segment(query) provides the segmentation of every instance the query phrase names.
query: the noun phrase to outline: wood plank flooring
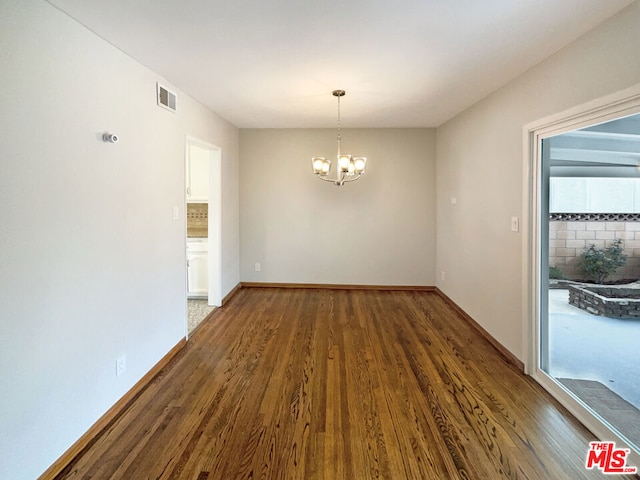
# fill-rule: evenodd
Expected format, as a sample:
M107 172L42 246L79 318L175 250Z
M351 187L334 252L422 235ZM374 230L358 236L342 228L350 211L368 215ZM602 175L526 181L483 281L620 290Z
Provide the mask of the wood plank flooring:
M72 464L59 475L59 479L225 479L572 479L603 478L601 473L583 468L591 435L533 381L507 364L502 357L434 292L403 292L242 288L228 304L203 323L180 356L155 379L136 401Z

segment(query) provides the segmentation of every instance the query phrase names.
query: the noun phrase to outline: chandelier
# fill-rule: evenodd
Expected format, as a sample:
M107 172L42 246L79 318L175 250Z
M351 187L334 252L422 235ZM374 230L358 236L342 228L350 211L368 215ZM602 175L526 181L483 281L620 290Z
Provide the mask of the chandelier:
M331 161L323 157L312 157L312 166L314 174L321 180L331 182L337 186L341 186L348 182L355 181L365 174L367 158L359 156L354 158L349 154L345 154L341 153L341 134L340 111L340 98L347 93L343 90L335 90L331 93L337 97L338 105L338 125L337 142L338 146L336 175L333 179L328 177L331 167Z

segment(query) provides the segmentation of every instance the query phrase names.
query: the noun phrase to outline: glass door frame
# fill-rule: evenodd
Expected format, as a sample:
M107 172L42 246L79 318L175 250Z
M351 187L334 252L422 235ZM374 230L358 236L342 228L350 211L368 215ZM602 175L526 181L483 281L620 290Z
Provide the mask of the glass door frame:
M564 406L600 440L616 442L616 446L632 449L627 464L640 467L640 452L612 429L577 397L544 371L542 367L548 359L548 339L546 322L540 320L548 317L548 213L548 195L549 173L543 170L543 140L560 134L634 114L640 113L640 84L633 87L529 124L524 127L523 206L523 291L522 300L524 370ZM585 459L588 452L585 446Z

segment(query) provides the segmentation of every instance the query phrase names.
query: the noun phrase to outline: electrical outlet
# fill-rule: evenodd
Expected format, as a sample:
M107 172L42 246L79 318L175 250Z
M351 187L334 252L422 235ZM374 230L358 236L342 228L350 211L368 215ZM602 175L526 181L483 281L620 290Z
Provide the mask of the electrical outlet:
M126 355L123 355L117 359L116 362L116 376L121 376L119 375L123 374L126 369Z
M445 281L446 277L446 273L445 271L441 271L441 281Z
M256 272L260 272L261 270L261 264L259 263L255 263L255 270Z

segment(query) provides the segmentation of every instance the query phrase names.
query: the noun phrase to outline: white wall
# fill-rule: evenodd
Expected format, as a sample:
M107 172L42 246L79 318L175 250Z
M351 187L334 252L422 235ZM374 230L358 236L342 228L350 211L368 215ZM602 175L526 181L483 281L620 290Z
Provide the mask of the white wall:
M0 9L0 202L0 375L2 382L0 397L0 479L33 479L43 472L185 335L185 297L184 146L187 133L223 148L223 205L224 293L239 282L238 171L238 130L180 92L177 115L155 106L155 81L165 81L43 1L5 2ZM127 372L116 378L116 357L127 354ZM100 137L105 130L120 135L119 144L105 144ZM173 206L179 206L180 219L172 220Z
M435 149L433 129L343 129L343 152L368 157L367 174L358 181L339 187L315 179L311 167L311 157L319 155L334 159L337 152L336 129L242 129L240 135L241 165L241 277L243 281L299 283L393 285L434 285L435 247ZM261 272L256 272L253 265L261 262Z
M516 356L523 360L522 331L522 274L523 256L521 234L510 232L510 216L522 217L523 199L523 128L525 124L633 85L640 81L640 63L637 48L640 43L640 3L636 2L625 10L437 129L437 272L446 271L446 281L438 280L438 286ZM457 197L458 205L450 205L451 196Z
M562 177L551 177L549 189L549 212L554 213L640 213L640 178Z

